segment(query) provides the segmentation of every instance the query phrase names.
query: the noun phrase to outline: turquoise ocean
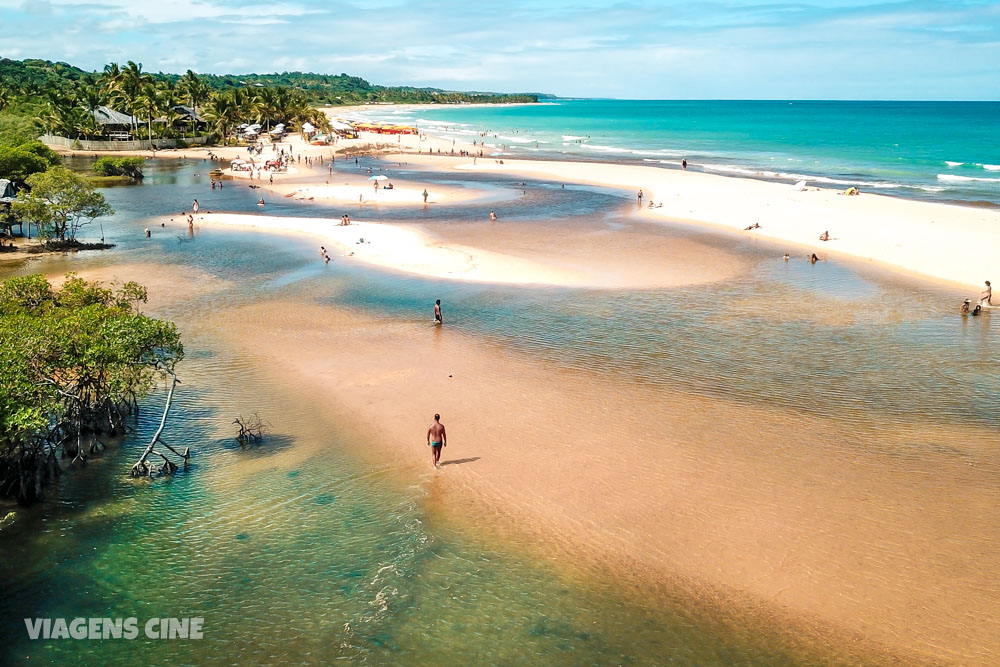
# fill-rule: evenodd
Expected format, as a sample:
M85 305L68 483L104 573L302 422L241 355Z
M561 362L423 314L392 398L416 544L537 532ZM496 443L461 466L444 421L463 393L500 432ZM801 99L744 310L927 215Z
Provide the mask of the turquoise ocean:
M791 101L654 101L571 99L539 104L485 107L455 106L388 108L367 114L372 118L415 124L425 133L469 141L486 132L486 146L517 156L553 157L637 162L679 168L680 159L687 159L689 168L722 174L795 182L802 179L820 187L843 188L850 186L884 194L1000 206L1000 102Z

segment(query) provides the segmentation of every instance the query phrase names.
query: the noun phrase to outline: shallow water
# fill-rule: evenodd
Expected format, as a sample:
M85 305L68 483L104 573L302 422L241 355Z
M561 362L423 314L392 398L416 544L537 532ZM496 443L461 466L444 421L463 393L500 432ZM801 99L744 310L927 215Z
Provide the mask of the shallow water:
M397 123L416 124L424 132L461 141L485 141L487 147L501 147L511 157L531 156L628 161L677 168L684 157L693 169L731 175L795 182L803 178L823 187L844 188L854 185L871 192L935 200L974 202L994 206L1000 203L1000 168L998 154L998 103L992 102L641 100L592 100L559 100L537 105L460 106L454 105L384 107L366 111L364 115Z
M900 458L933 456L949 445L968 455L974 446L953 442L870 439L872 428L899 427L996 429L998 334L989 317L962 319L954 314L959 295L871 274L837 263L782 262L774 249L680 228L661 232L718 245L752 263L752 271L728 283L664 291L626 292L511 288L430 280L344 263L318 264L311 243L243 232L204 230L187 240L181 223L142 239L143 218L185 208L196 195L204 209L255 211L256 193L243 186L208 191L205 163L152 162L146 184L105 193L119 213L104 227L116 250L33 261L9 270L57 272L141 261L199 267L231 285L163 308L181 323L188 354L167 441L196 452L189 468L168 481L132 482L124 474L153 431L162 395L149 398L136 434L52 488L49 499L0 533L0 572L6 587L0 606L0 630L7 663L76 664L81 655L78 642L28 642L21 617L127 616L205 616L206 640L157 644L157 657L166 662L213 664L242 662L314 664L339 659L387 664L441 663L662 664L776 664L816 659L815 648L790 642L779 633L749 633L714 614L668 598L640 602L622 595L613 582L537 559L531 546L458 531L426 507L428 477L421 471L354 455L366 436L315 412L315 403L253 356L225 350L202 322L216 311L266 298L305 299L403 320L425 318L434 297L444 300L449 327L532 358L638 384L657 397L676 390L830 419L849 446ZM615 226L621 200L607 192L534 186L531 199L514 212L523 221L566 226L578 215L602 215ZM275 435L260 447L242 450L231 439L231 418L258 409L272 423ZM88 642L94 662L122 664L148 658L149 642ZM267 212L330 216L322 206L277 201ZM435 211L436 222L464 221L474 214L458 205ZM402 210L370 210L364 219L399 220ZM995 438L971 453L986 462L997 454ZM989 553L997 554L997 535L985 535ZM847 647L841 655L822 653L821 662L848 658Z

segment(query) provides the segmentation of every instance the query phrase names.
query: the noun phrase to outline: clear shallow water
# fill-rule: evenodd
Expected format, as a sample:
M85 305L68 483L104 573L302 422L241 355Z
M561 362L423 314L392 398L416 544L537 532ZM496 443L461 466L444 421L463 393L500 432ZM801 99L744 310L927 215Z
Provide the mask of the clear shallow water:
M48 259L16 269L50 271L146 260L194 265L234 283L225 292L170 306L166 314L183 322L188 350L179 405L170 422L169 441L197 452L187 472L147 488L123 475L150 436L162 396L150 398L138 434L54 488L50 499L0 535L0 573L6 584L0 606L3 663L78 664L80 645L65 642L29 643L20 619L27 616L205 616L207 641L158 644L156 659L184 664L371 662L375 664L463 663L613 664L778 664L803 661L802 649L773 636L749 634L673 600L626 601L611 581L581 578L533 559L525 545L481 539L439 524L423 504L429 492L422 471L374 465L352 455L364 438L314 413L255 359L221 349L199 322L219 308L296 294L406 320L425 318L433 298L443 298L450 327L548 361L647 384L652 392L673 388L800 411L839 415L839 428L850 433L853 421L995 426L997 334L988 317L966 321L953 315L958 296L870 276L835 263L781 262L772 250L684 231L664 231L722 244L755 264L754 274L725 284L662 292L627 293L500 288L428 280L339 263L321 266L308 242L212 229L181 243L171 229L142 239L142 217L184 207L197 195L206 208L255 211L256 193L236 186L206 197L201 164L152 164L149 185L107 191L119 214L105 229L120 246L110 253ZM583 208L606 209L614 226L618 199L596 192L575 204L559 191L538 189L536 208L555 217L540 224L562 224ZM242 451L229 440L232 415L259 409L275 426L275 436L264 448ZM150 659L146 642L95 642L87 645L96 663L119 664ZM282 212L320 216L323 208L282 201ZM392 210L370 212L369 219L391 219Z
M677 166L683 157L695 168L723 174L783 179L791 182L804 179L821 186L840 188L855 185L870 191L922 198L1000 203L1000 102L683 101L562 100L551 104L491 107L435 107L380 110L365 113L397 122L416 123L424 132L470 141L487 130L486 146L502 146L514 156L561 155L592 159L619 159Z

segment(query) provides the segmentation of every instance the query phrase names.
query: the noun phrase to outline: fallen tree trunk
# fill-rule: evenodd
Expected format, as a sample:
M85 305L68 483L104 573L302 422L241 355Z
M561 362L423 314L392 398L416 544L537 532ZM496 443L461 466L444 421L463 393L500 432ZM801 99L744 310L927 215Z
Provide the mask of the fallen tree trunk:
M172 452L187 461L190 451L187 447L182 455L164 442L161 437L172 402L173 393L176 386L180 382L172 372L168 371L172 377L172 381L160 423L149 444L135 464L131 467L131 476L136 477L152 477L154 466L147 460L151 454L155 454L163 458L164 464L158 469L161 475L172 473L177 469L177 465L172 462L163 454L154 450L158 442L166 447Z

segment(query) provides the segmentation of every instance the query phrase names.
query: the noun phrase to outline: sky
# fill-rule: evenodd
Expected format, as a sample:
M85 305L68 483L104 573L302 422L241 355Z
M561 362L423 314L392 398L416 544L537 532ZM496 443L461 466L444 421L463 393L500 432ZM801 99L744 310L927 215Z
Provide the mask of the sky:
M100 69L108 62L138 61L147 71L232 73L299 71L358 75L376 84L429 86L453 90L548 93L569 97L606 97L640 99L1000 99L1000 2L961 0L861 2L856 0L768 1L742 0L504 0L368 0L351 3L339 0L246 0L0 0L0 57L60 60L88 69Z

